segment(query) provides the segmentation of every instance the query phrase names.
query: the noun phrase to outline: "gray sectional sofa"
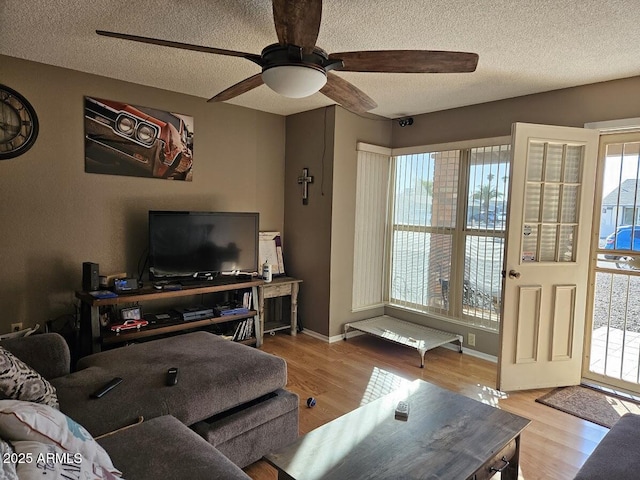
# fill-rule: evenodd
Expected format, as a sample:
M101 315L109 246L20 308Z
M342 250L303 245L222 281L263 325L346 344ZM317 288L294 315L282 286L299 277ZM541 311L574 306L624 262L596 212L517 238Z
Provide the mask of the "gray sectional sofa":
M606 479L617 480L637 480L640 476L640 453L638 453L637 442L640 429L640 414L626 413L618 420L604 437L578 472L573 480L602 480Z
M71 374L69 350L63 338L56 334L44 334L2 341L2 346L36 370L56 388L61 411L86 428L108 452L114 465L129 479L183 478L196 479L223 478L227 479L248 478L241 469L269 452L295 440L298 434L298 396L284 389L287 379L285 360L256 349L226 340L206 332L195 332L97 353L80 359L76 371ZM92 399L89 395L114 377L121 377L123 382L102 398ZM166 372L169 367L179 368L178 383L173 386L165 386Z

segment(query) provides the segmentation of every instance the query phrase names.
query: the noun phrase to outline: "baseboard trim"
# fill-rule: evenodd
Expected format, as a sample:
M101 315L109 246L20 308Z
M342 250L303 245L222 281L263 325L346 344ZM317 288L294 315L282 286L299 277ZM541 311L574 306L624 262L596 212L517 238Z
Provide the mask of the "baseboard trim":
M497 357L483 352L471 349L467 347L463 346L463 353L471 356L495 363L498 361ZM450 344L440 345L444 348L451 349L449 350L459 351L459 347L456 345L449 343Z
M309 330L305 328L302 332L303 333L308 335L319 340L329 343L335 343L344 340L344 334L335 335L331 337ZM355 331L351 331L347 333L347 339L355 337L364 334L363 332Z

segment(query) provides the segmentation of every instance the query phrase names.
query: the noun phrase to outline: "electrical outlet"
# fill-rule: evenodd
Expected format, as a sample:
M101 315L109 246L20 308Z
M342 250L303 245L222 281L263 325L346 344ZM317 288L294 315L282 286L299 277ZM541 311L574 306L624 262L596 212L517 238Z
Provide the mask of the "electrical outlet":
M12 323L11 326L11 331L13 332L17 332L23 329L23 325L20 321L20 323Z
M468 345L471 346L475 346L476 344L476 338L475 334L471 333L469 333L468 336Z

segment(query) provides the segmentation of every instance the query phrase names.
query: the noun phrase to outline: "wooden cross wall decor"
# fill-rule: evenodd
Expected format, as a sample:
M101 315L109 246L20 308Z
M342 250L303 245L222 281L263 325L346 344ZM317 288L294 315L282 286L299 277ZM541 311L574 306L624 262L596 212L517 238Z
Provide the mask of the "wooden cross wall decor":
M302 195L303 205L308 205L308 184L313 183L313 178L315 177L309 175L309 169L305 167L302 171L302 175L298 177L297 183L303 185L303 191Z

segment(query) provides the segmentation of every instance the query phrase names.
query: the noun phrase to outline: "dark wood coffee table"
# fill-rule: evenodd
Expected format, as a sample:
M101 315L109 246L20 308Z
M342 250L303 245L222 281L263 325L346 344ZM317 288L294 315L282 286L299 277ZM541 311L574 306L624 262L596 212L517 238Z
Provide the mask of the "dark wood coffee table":
M524 418L441 388L418 379L408 386L365 405L300 437L297 441L264 458L278 470L278 480L363 479L472 479L477 480L489 478L498 471L502 471L502 480L517 480L520 434L531 421ZM395 419L394 412L399 400L405 400L411 405L407 421Z

